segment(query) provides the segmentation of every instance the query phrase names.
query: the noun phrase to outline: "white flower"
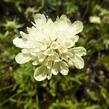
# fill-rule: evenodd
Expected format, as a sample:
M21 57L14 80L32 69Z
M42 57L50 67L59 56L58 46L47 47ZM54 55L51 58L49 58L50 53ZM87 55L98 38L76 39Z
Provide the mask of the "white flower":
M101 23L101 21L100 17L96 16L90 16L89 19L90 23L99 24Z
M34 25L30 28L26 28L28 33L21 32L21 38L18 37L13 40L13 42L16 46L17 47L22 48L21 53L18 54L15 58L17 63L22 64L29 62L27 61L32 61L32 63L35 67L37 65L40 67L37 67L34 73L34 77L37 81L41 81L47 79L45 78L49 79L53 76L51 75L56 75L59 73L61 73L63 75L67 75L69 71L69 67L73 67L74 66L79 69L83 68L84 66L84 62L81 56L86 55L86 51L85 48L81 47L74 47L76 42L78 41L79 37L77 34L81 32L83 30L83 26L82 22L78 21L76 21L72 24L68 18L64 15L63 15L59 18L55 19L57 20L53 22L51 19L47 18L42 14L37 14L35 19L35 23L31 23Z

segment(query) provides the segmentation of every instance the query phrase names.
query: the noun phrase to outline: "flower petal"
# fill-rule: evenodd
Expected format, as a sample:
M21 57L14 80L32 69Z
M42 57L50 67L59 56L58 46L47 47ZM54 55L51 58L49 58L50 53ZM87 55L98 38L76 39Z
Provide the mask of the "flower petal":
M79 33L83 30L83 23L80 21L75 21L72 25L72 34L75 35Z
M39 66L41 67L37 67L34 73L34 76L35 80L40 81L42 81L46 79L47 77L48 69L44 66Z
M41 53L38 57L39 62L43 62L46 57L46 56L42 54Z
M51 69L52 65L52 61L47 60L45 64L48 69Z
M60 73L63 75L67 75L69 71L68 66L65 62L62 61L60 64Z
M21 37L27 39L28 35L29 34L23 33L25 32L20 31L20 35L23 36Z
M79 69L82 69L84 66L84 61L80 56L76 55L74 55L72 59L72 63L73 62L75 67Z
M72 23L71 22L67 17L66 15L61 15L60 18L58 16L56 20L57 21L68 23Z
M35 58L34 59L32 63L33 65L37 65L40 64L40 63L37 57Z
M79 38L80 37L76 35L74 36L70 39L68 40L67 38L66 41L63 43L65 43L67 48L69 48L73 47L78 40Z
M56 62L52 67L51 72L53 75L57 75L59 71L59 66Z
M21 38L16 37L13 41L13 43L16 47L23 48L29 48L29 45L28 45L26 40L24 40Z
M75 54L79 56L83 56L86 55L86 49L83 47L75 47L71 49L71 51L74 55Z
M52 75L51 71L47 76L47 79L50 80L52 76Z
M20 53L16 55L15 59L17 63L22 64L23 64L31 60L31 57L28 55L21 53Z
M47 20L44 14L37 14L34 16L35 22L34 26L38 28L40 31L44 26L41 25L45 25Z

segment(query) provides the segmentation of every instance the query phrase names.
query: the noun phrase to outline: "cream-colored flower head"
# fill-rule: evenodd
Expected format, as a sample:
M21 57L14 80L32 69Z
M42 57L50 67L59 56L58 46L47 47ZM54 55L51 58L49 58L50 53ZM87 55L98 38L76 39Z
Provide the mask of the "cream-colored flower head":
M101 23L101 20L99 16L90 16L89 19L90 23L99 24Z
M18 37L13 40L13 42L16 46L17 47L22 48L21 53L18 54L15 58L16 62L20 64L23 64L29 62L27 61L31 61L34 66L38 66L35 71L34 73L34 77L37 81L41 81L47 79L45 78L49 79L53 76L51 75L56 75L59 73L61 73L63 75L67 75L69 71L69 67L75 67L79 69L83 68L84 66L84 61L81 56L86 55L86 51L85 48L81 47L75 47L75 43L78 41L79 37L77 34L81 32L83 30L83 26L82 22L78 21L76 21L72 24L68 18L64 15L63 15L59 18L58 16L56 20L56 21L53 22L50 18L46 18L43 14L37 14L34 23L31 23L34 25L30 28L26 28L28 33L21 32L21 38Z

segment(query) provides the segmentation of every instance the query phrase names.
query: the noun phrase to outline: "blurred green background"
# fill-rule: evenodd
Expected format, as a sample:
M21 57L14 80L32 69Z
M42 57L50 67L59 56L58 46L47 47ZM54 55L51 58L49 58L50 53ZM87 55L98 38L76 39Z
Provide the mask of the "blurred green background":
M0 109L109 109L109 0L0 0ZM48 16L55 20L56 16L59 16L63 14L67 15L72 22L76 20L81 20L84 24L84 29L80 36L79 42L76 44L83 46L87 49L87 56L84 57L85 65L84 69L80 70L74 69L70 69L69 75L65 76L60 75L56 76L53 76L51 80L47 80L40 82L35 81L33 77L34 72L31 63L28 63L23 65L19 65L15 62L14 58L16 54L21 50L15 47L12 42L15 37L19 36L19 31L26 31L27 26L31 27L31 21L33 21L34 15L37 13L43 13ZM94 22L90 21L90 16L96 16L99 20L99 22L95 21Z

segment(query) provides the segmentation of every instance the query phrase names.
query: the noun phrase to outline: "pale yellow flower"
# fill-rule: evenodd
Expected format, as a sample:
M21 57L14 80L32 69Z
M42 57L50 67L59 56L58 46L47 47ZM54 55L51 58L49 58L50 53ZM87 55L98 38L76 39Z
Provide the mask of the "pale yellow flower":
M101 20L99 16L90 16L89 19L90 23L99 24L101 23Z
M72 24L68 18L64 15L62 15L59 19L59 17L53 22L50 18L46 18L43 14L37 14L34 23L31 23L34 25L30 28L26 28L28 33L21 32L21 38L18 37L13 40L13 42L16 46L17 47L22 48L21 53L18 54L15 58L17 63L22 64L26 63L29 61L31 61L34 66L38 65L40 67L37 67L34 73L34 77L37 81L41 81L47 79L45 78L49 79L53 76L51 75L56 75L59 73L61 73L63 75L67 75L69 71L69 67L74 67L74 66L79 69L83 68L84 66L84 61L81 56L86 55L86 51L85 48L81 47L74 47L76 42L78 41L79 37L77 34L81 32L83 30L83 26L82 22L78 21L76 21Z

